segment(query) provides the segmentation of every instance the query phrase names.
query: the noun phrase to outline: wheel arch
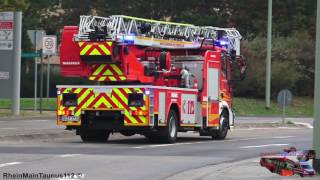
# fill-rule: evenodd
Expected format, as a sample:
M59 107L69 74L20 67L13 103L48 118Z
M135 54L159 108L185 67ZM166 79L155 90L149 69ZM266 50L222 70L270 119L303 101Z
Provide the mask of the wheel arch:
M225 111L228 115L229 119L228 123L228 127L230 130L230 127L234 125L234 114L228 103L225 101L221 101L220 106L220 115ZM220 124L222 123L221 121Z
M178 118L178 126L180 126L180 114L179 107L177 103L171 103L169 107L171 108L168 109L167 118L170 112L170 110L174 110L175 111ZM168 124L168 119L167 122Z

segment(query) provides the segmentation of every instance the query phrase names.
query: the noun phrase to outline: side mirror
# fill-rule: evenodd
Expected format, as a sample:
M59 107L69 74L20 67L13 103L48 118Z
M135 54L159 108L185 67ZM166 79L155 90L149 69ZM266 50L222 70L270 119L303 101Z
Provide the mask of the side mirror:
M236 54L236 50L231 50L230 55L231 59L233 62L236 61L237 55Z
M232 53L230 56L232 61L232 67L231 74L232 74L230 79L231 83L233 81L241 81L245 79L246 78L247 70L247 64L246 59L242 56L237 56L233 57ZM232 59L235 58L235 60Z

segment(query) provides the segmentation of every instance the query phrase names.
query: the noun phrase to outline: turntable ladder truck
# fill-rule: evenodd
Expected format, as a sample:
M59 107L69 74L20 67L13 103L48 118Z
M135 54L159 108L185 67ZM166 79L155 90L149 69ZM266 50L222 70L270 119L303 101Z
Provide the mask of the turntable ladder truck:
M119 132L127 137L136 134L142 134L152 142L175 143L178 132L195 131L199 132L200 136L210 136L214 139L224 139L228 131L234 124L235 115L232 109L232 82L235 76L241 79L245 76L246 62L240 54L240 34L235 28L220 28L208 26L199 26L146 19L120 15L114 15L109 17L89 16L81 16L79 26L64 26L60 54L61 74L65 77L81 77L89 79L93 85L57 85L57 125L66 126L66 130L75 130L84 142L97 141L107 141L110 133Z

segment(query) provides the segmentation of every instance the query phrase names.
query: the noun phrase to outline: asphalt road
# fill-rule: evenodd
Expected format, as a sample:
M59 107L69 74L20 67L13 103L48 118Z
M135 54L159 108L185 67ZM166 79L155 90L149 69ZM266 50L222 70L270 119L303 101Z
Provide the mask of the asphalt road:
M79 137L74 137L62 138L47 142L0 142L0 179L3 173L19 173L23 172L36 173L83 173L86 179L115 179L119 180L126 179L164 179L169 178L176 174L197 168L213 165L219 165L219 163L237 161L257 157L264 152L278 152L287 147L294 146L300 149L307 149L312 147L312 129L304 128L251 128L249 129L237 129L231 132L226 140L220 141L213 141L206 137L200 137L195 133L180 133L177 144L151 144L142 136L125 137L118 134L112 135L109 142L105 143L82 143Z

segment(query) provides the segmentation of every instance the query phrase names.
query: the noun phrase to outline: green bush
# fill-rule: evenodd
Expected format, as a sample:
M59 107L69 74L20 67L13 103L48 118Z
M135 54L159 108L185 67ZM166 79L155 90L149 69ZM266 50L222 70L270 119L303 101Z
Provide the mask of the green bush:
M304 96L313 96L314 59L314 40L306 33L302 32L291 37L273 37L272 62L272 68L271 91L274 98L280 90L285 88L291 90L295 95ZM266 53L266 39L261 37L257 37L252 40L245 40L242 44L242 52L248 61L248 70L247 77L244 81L235 83L235 95L250 97L264 97L265 93Z

